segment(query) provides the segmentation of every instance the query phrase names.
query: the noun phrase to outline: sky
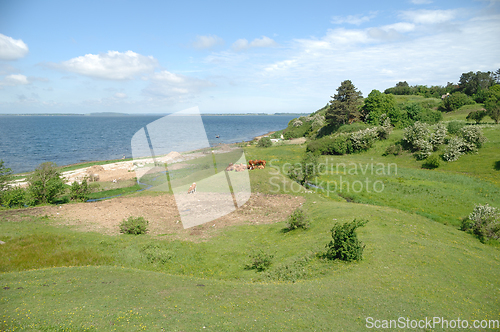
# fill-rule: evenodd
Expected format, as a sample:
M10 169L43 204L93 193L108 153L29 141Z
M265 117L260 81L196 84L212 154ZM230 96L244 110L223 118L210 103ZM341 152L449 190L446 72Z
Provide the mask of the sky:
M401 81L406 81L411 85L445 85L449 82L457 83L463 72L494 71L500 68L500 0L488 1L473 0L321 1L122 1L42 1L0 0L0 114L121 112L126 113L170 113L197 106L202 113L243 113L312 112L326 105L342 81L349 80L366 96L374 89L383 91Z

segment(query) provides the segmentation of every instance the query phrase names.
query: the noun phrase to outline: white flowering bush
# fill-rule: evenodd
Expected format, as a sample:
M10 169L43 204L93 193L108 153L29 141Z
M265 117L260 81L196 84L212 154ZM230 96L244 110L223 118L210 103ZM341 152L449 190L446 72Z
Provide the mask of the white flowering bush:
M297 127L298 127L302 126L303 122L298 118L296 119L294 119L292 123L292 126Z
M314 116L310 117L308 117L312 123L312 128L314 129L318 129L324 126L326 123L325 117L319 114L315 114Z
M416 151L414 155L418 160L422 160L425 159L431 155L433 151L433 145L427 140L421 139L417 139L419 140L414 141L414 148Z
M430 142L432 145L435 152L439 146L440 145L444 144L446 136L448 131L446 126L444 124L440 123L434 126L435 130L430 136Z
M431 135L431 131L428 124L417 121L411 126L405 128L403 139L414 153L415 157L420 160L425 159L430 156L433 150L433 146L430 141Z
M382 114L381 119L382 126L380 127L378 127L378 135L379 139L387 139L391 133L393 128L389 117L388 117L384 114Z
M479 204L475 206L473 211L462 223L461 229L464 231L468 231L474 234L479 238L481 242L485 242L488 239L500 239L500 213L498 209L494 207L489 206L488 204L484 205Z
M352 133L351 133L350 137L352 142L352 146L354 151L364 151L369 149L373 144L378 137L378 127L372 127L374 128L369 128Z
M484 136L481 128L477 126L467 126L462 128L459 132L459 134L463 139L466 143L463 148L464 152L477 152L478 149L481 148L486 139Z
M465 142L462 138L458 137L452 137L449 141L444 154L443 159L449 162L455 161L459 159L459 158L463 153L463 147L465 143Z

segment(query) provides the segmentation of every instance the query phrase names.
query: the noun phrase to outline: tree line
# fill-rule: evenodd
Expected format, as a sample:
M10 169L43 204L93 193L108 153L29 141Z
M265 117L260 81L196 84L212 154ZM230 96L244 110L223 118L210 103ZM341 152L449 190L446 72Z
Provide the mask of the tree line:
M471 112L468 118L480 122L487 114L498 124L500 117L500 69L495 72L473 72L463 73L457 85L448 82L447 87L437 86L410 86L406 81L397 83L395 87L389 88L382 93L377 90L372 90L367 98L363 99L362 94L350 80L344 80L337 89L337 93L332 98L327 106L325 117L329 125L333 127L360 121L378 126L383 115L387 115L395 127L404 127L415 121L434 123L438 122L442 116L439 112L448 112L456 110L464 105L479 103L484 104L484 110ZM442 102L437 106L437 111L414 104L406 105L404 109L398 109L394 95L420 95L424 97L442 98Z

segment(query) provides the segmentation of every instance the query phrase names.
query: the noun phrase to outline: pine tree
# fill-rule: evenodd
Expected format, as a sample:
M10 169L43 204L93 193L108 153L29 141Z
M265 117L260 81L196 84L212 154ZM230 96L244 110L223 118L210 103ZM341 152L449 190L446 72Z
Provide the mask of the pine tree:
M362 95L360 91L357 90L350 80L344 80L337 89L337 93L333 96L326 114L327 121L332 125L340 125L353 122L361 118L361 114L359 110Z

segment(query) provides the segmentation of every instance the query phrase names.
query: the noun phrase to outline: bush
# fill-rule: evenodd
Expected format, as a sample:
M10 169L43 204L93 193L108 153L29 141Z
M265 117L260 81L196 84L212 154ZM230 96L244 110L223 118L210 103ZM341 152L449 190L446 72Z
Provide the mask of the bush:
M487 204L483 206L479 204L480 205L476 205L473 211L462 223L461 230L470 232L474 234L478 237L481 242L484 242L488 239L500 239L500 213L497 208L491 207Z
M451 121L450 123L449 121L447 128L449 133L451 134L455 134L459 132L466 124L464 122L458 121Z
M305 214L302 209L298 208L289 216L287 222L286 229L290 231L298 228L307 229L309 226L308 220L306 215Z
M382 126L378 127L377 132L378 138L383 140L388 139L389 136L392 131L392 125L389 117L387 117L384 113L381 117Z
M318 156L310 152L306 152L300 164L298 165L296 164L291 166L288 172L289 177L293 180L303 185L307 183L311 178L315 176L319 166Z
M28 195L26 189L19 187L15 187L4 191L2 197L2 204L7 207L24 207L25 205L29 205L28 202Z
M386 156L391 155L391 154L396 156L400 155L403 151L402 145L400 144L396 144L388 146L383 155Z
M120 224L120 233L138 235L147 233L148 229L147 229L149 222L142 217L135 218L131 216L127 219L124 219Z
M476 126L467 126L462 128L459 132L459 134L464 140L468 144L464 144L465 152L474 152L478 149L482 147L483 143L486 141L486 137L484 136L481 128Z
M444 144L445 139L447 134L447 127L443 124L440 123L435 126L436 128L435 132L431 134L430 138L430 142L432 145L434 149L435 152L439 146L440 145Z
M71 200L75 200L86 201L88 198L91 191L86 178L85 177L80 185L77 181L73 182L70 188L70 198Z
M362 151L366 151L372 147L373 143L377 140L378 136L378 127L369 128L356 132L349 134L352 142L352 147L354 152Z
M455 161L459 159L459 158L463 153L463 147L465 143L463 139L459 137L452 137L449 141L444 154L443 159L449 162Z
M434 169L439 167L440 165L439 157L435 154L428 157L427 157L426 161L422 164L422 167L428 169Z
M260 250L249 255L250 259L251 257L251 262L245 265L246 270L247 269L255 269L260 272L266 270L271 265L272 261L273 255L266 253L261 249Z
M461 92L454 92L443 100L443 107L446 112L449 112L457 110L461 107L465 105L474 104L474 101L465 94Z
M351 124L346 124L339 127L337 131L337 133L351 133L360 131L368 128L372 128L374 126L365 123L363 122L355 122Z
M290 263L286 264L282 264L278 266L274 269L267 271L264 274L265 277L272 280L283 281L295 282L300 279L304 278L307 274L305 268L310 260L310 256L306 256L301 258L296 259Z
M270 138L271 137L262 137L258 142L257 146L260 147L267 147L265 148L272 146L272 142Z
M341 135L323 137L319 139L310 141L307 146L306 151L314 153L318 153L324 155L342 155L348 153L350 153L352 145L348 135L340 134Z
M487 112L484 110L475 110L477 111L472 111L467 115L466 119L468 120L472 120L476 121L476 124L478 124L482 121L485 116L486 118Z
M62 179L55 163L49 162L45 162L37 167L32 175L28 177L28 181L29 185L28 190L35 203L35 204L42 203L54 203L57 197L64 189L64 183Z
M0 198L1 200L2 192L8 189L8 182L10 182L12 174L12 170L9 168L5 168L3 160L0 160Z
M333 260L338 259L345 261L353 261L362 259L362 254L365 246L357 239L356 229L365 225L368 221L354 219L353 221L342 224L335 224L331 231L331 233L333 240L326 246L328 249L325 255L327 259Z
M170 251L162 249L158 244L147 244L142 247L140 251L150 263L157 263L164 264L173 257L172 253Z

